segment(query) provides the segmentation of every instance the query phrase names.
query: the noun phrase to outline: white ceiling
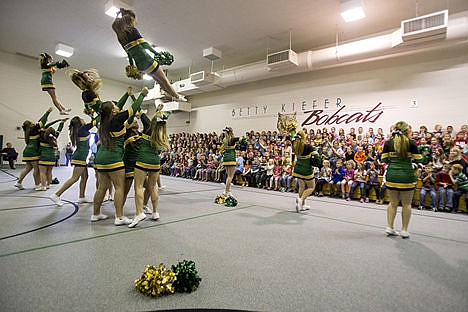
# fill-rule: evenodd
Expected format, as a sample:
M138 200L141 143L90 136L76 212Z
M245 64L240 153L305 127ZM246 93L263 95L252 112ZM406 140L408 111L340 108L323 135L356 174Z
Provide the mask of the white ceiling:
M267 51L274 52L289 48L290 33L292 48L297 53L335 45L337 38L339 43L398 28L402 20L449 8L449 14L468 10L468 0L364 0L367 18L350 23L344 23L340 16L340 0L128 0L136 12L139 32L149 41L169 51L174 55L175 61L168 69L168 77L174 81L187 78L190 71L210 70L212 65L215 71L258 61L265 59ZM124 74L125 54L111 28L112 18L104 14L105 0L3 0L0 22L2 50L36 57L43 51L53 52L56 43L61 42L74 46L75 54L67 60L74 67L80 69L97 68L102 76L129 83ZM222 51L222 59L211 62L203 57L202 51L212 46Z

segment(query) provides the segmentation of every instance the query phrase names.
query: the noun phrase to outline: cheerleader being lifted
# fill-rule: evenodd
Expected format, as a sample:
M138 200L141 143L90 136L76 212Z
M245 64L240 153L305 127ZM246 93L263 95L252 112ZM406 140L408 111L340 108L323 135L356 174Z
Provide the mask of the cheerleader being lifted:
M57 68L61 69L69 66L68 62L65 60L54 62L52 56L45 52L40 54L39 61L42 72L41 85L43 91L47 92L50 96L54 105L59 111L61 115L68 115L71 110L70 108L66 108L61 104L56 95L55 90L55 86L52 79L53 74L57 71Z

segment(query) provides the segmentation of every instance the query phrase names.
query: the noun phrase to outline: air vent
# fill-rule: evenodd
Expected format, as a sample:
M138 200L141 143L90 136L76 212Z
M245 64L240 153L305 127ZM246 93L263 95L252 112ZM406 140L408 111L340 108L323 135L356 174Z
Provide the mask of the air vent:
M170 102L164 103L164 105L162 110L165 111L177 112L179 111L190 112L191 110L191 104L187 102L178 102L172 101L174 102Z
M186 78L186 79L178 81L172 84L172 85L177 92L178 93L184 95L191 95L203 92L198 87L191 83L191 82L190 78Z
M293 66L298 66L297 54L292 50L290 49L270 54L267 55L267 65L269 69L273 69L277 68Z
M199 71L201 72L197 72L190 75L190 81L193 85L197 86L201 86L209 84L215 84L219 78L219 76L215 73L210 73L203 71Z
M448 16L448 9L443 11L437 12L423 16L412 19L402 21L401 24L402 37L403 41L407 41L424 38L434 37L434 39L439 38L445 36L447 32Z

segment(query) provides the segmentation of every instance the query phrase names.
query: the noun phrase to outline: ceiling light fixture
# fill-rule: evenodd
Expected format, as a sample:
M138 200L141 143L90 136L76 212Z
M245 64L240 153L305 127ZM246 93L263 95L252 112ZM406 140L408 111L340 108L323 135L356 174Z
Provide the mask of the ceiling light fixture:
M365 17L366 17L364 10L363 0L348 0L346 1L342 1L341 6L341 15L345 22L349 22L361 19Z
M116 17L118 12L119 12L120 8L131 9L132 9L132 7L126 3L123 2L118 0L110 0L105 3L105 14L114 18Z
M74 52L74 48L65 44L62 43L58 43L56 46L55 50L55 54L65 57L69 57L72 56Z

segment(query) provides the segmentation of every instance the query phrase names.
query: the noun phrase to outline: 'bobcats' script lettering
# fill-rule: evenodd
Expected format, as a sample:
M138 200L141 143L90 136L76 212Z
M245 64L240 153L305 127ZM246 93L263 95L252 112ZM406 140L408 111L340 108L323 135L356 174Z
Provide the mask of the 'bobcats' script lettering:
M378 103L375 107L370 110L365 111L364 113L358 112L351 114L340 114L341 111L346 108L346 106L342 106L330 116L326 114L322 114L324 110L319 110L305 111L304 113L309 115L304 121L301 126L316 125L328 125L345 123L345 124L361 122L363 123L366 122L375 123L380 116L382 115L383 111L379 107L382 103Z

